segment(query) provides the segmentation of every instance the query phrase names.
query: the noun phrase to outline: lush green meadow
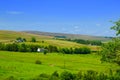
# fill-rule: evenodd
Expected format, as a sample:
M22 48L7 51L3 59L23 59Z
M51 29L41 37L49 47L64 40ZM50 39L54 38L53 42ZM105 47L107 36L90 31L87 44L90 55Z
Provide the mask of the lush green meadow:
M49 53L46 55L45 55L42 53L28 53L14 52L0 51L0 79L3 80L7 78L8 77L13 76L19 79L29 79L39 75L39 74L43 73L50 74L54 72L54 71L58 71L60 73L64 71L65 70L69 71L73 73L75 73L81 70L83 71L90 70L94 70L100 72L106 72L110 69L112 69L114 70L120 67L115 64L109 63L101 63L100 58L102 58L98 55L94 54L88 54L84 55L84 54L77 55L73 54L73 55L53 53ZM38 60L42 62L42 64L38 64L34 63Z
M47 53L47 55L42 54L44 53L30 52L16 52L0 51L0 80L10 80L14 79L11 77L15 77L15 79L22 80L28 80L32 79L36 77L42 73L48 74L52 74L55 70L56 71L59 73L61 73L65 71L68 71L72 73L76 73L80 71L85 72L88 70L93 70L99 72L107 73L111 68L113 71L119 68L120 67L116 64L110 63L101 63L100 58L101 60L101 56L95 53L87 54L65 54L58 52L60 53ZM97 51L101 50L101 48L100 46L96 46L80 44L73 42L62 40L57 40L50 36L36 35L22 32L8 31L0 31L0 42L4 44L9 44L15 43L16 38L20 37L25 38L26 38L27 42L23 42L17 43L15 44L21 44L25 43L27 45L37 45L44 46L46 47L50 45L55 46L59 49L64 48L69 48L67 49L74 48L72 49L76 48L87 47L91 49L91 51ZM36 38L37 41L35 42L31 42L31 38L33 37ZM41 64L37 64L40 62L41 62ZM38 62L38 63L35 62L39 61Z

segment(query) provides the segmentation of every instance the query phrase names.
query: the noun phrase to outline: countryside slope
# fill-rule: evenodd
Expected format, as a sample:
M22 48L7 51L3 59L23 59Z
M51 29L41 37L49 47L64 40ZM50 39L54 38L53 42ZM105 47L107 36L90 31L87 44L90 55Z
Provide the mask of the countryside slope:
M77 39L90 40L95 40L106 41L111 40L111 37L95 36L85 35L76 34L72 34L58 33L45 32L37 31L24 31L22 32L30 33L34 34L47 36L51 36L56 38L57 37L63 37L69 39Z
M47 46L48 45L52 45L62 48L71 48L72 47L73 48L86 46L89 47L94 51L98 50L100 48L97 46L93 46L80 44L73 42L65 41L61 40L57 40L52 37L54 36L46 36L41 34L41 35L34 34L22 32L10 31L0 30L0 42L14 42L12 41L17 40L15 39L19 37L26 38L28 42L29 41L30 41L31 38L34 37L38 40L37 41L36 43L26 42L26 44L37 44L45 46L43 45ZM41 43L41 41L44 41L44 43Z

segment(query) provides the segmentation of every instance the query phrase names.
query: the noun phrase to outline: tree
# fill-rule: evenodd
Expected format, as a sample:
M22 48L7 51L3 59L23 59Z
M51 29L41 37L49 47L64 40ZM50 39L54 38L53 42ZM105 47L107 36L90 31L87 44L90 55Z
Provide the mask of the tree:
M15 39L18 41L16 42L26 42L26 39L24 38L19 37Z
M47 49L44 49L44 53L43 51L44 55L46 55L48 51Z
M24 37L23 40L25 43L27 41Z
M104 61L111 62L115 62L116 57L118 53L117 52L120 48L120 44L117 44L119 43L115 41L117 40L113 40L113 41L107 43L102 46L102 52L101 50L102 56L101 60ZM120 42L119 39L118 41Z
M61 78L61 80L74 80L73 74L67 71L63 71L65 72L62 72L60 76Z
M36 42L36 38L34 37L32 37L31 40L31 42Z
M120 33L120 20L117 21L112 23L116 24L110 28L116 31L116 35L117 37Z
M101 54L102 52L102 56L101 61L113 62L119 64L120 66L120 37L117 37L115 38L111 40L113 41L103 44ZM120 20L117 21L113 23L116 24L110 28L114 30L116 31L116 36L118 36L120 33Z
M27 47L24 43L19 46L19 51L22 52L27 52Z

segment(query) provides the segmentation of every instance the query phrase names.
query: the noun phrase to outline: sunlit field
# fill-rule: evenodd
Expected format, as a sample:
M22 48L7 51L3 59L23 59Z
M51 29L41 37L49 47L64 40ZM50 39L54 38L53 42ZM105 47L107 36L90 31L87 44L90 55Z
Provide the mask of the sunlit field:
M120 67L115 64L105 63L101 63L100 58L100 56L95 54L91 54L81 55L83 54L78 55L72 54L74 55L70 55L58 53L49 53L46 55L45 55L42 53L28 53L14 52L0 51L0 77L1 79L5 79L10 76L13 76L18 78L19 79L29 79L34 77L42 73L50 74L54 72L54 71L58 71L60 73L66 70L67 71L71 71L69 72L75 73L81 70L83 71L90 70L94 70L100 72L106 72L110 69L116 70L116 69ZM36 64L37 59L39 61L41 61L41 64Z

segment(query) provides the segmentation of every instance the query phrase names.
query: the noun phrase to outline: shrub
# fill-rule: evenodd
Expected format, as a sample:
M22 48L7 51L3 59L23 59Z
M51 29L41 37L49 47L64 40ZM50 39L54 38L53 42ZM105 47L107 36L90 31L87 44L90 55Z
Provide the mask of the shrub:
M10 76L6 79L4 80L17 80L14 76Z
M4 50L5 48L5 44L1 43L0 44L0 50Z
M70 49L66 48L62 48L61 51L62 53L66 54L70 54L70 52L71 54Z
M59 80L59 75L57 71L55 71L51 76L49 80Z
M44 73L43 73L38 76L32 79L33 80L49 80L49 78L50 76Z
M97 75L98 73L92 70L88 70L86 74L84 74L84 80L96 80L97 79Z
M46 55L48 51L47 49L44 49L44 53L43 51L44 55Z
M78 80L82 79L83 75L82 76L82 71L79 71L76 75L76 79Z
M36 42L36 38L34 37L32 37L31 40L31 42Z
M36 60L35 63L37 64L41 64L43 63L39 60Z
M52 76L59 77L59 75L57 71L55 71L52 75Z
M43 73L39 75L40 80L49 80L49 78L50 76L44 73Z
M51 45L50 44L47 48L50 53L53 52L58 52L58 50L56 46Z
M115 38L117 39L114 39L110 42L104 44L103 43L101 52L102 56L101 61L112 62L116 63L116 64L120 65L120 38Z
M108 78L106 74L105 76L105 74L101 72L100 74L99 72L98 79L99 80L107 80Z
M65 72L62 72L60 76L61 80L73 80L74 78L73 74L69 73L71 72L63 71Z
M87 54L91 53L91 52L90 48L84 47L80 48L75 48L74 51L75 54Z

